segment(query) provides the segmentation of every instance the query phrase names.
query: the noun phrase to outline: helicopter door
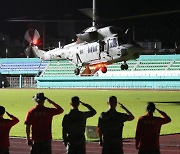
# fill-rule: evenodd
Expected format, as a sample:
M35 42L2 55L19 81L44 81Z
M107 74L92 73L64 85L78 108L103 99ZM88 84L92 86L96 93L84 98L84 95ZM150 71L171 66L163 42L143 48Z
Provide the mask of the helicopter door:
M106 44L105 42L104 50L107 54L108 56L109 54L109 41L108 39Z
M102 52L106 51L105 50L105 45L106 43L102 40L97 41L99 42L99 59L101 59L101 56Z

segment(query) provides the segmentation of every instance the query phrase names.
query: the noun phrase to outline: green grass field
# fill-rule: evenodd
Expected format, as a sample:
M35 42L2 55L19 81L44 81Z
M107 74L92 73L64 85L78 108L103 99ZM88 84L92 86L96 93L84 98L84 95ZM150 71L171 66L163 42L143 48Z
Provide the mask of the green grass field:
M76 95L80 97L81 100L92 105L97 111L97 114L93 117L87 120L87 125L96 126L98 121L99 116L102 111L106 111L108 109L107 100L109 96L114 95L118 97L118 101L124 104L135 116L135 120L130 122L126 122L124 127L123 134L123 138L130 138L135 136L136 125L137 123L138 117L145 114L145 106L148 101L159 102L162 103L156 103L156 107L166 112L171 118L172 122L168 124L163 126L161 130L161 134L169 134L180 133L179 115L180 107L180 96L179 91L164 91L130 90L80 90L74 89L76 90L48 89L1 89L0 91L1 95L0 100L0 105L4 106L8 112L18 117L20 121L17 125L12 128L10 135L13 136L24 137L26 136L25 132L25 128L24 121L27 111L35 105L35 103L31 98L38 92L44 92L47 97L48 97L63 107L64 113L60 115L54 117L53 122L53 126L52 131L53 135L53 139L61 139L61 131L62 129L61 124L64 114L69 112L70 108L71 108L69 104L71 97ZM86 110L86 108L80 105L80 110ZM119 107L116 109L121 112L125 112ZM47 103L45 103L45 106L51 106ZM156 111L155 115L160 116ZM7 118L6 114L4 118Z

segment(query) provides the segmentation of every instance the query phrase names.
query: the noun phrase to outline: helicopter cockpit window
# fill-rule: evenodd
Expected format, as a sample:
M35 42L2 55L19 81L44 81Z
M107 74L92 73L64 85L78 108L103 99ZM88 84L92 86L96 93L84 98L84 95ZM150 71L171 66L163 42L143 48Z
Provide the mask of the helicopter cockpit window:
M117 40L118 39L114 38L113 39L109 41L109 46L110 48L117 47L118 43L117 45Z
M119 45L124 44L136 44L132 39L124 36L125 37L118 37L118 43Z
M127 44L128 40L127 42L127 38L123 37L118 37L118 43L121 44Z

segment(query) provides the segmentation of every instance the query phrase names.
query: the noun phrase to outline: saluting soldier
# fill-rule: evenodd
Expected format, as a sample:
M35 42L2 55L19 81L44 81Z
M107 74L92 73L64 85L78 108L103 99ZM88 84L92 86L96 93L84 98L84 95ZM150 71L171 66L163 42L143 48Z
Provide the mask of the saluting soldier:
M117 102L117 97L115 96L110 96L108 102L109 106L109 110L105 112L102 112L99 118L98 124L100 141L100 146L102 146L102 154L123 154L123 153L122 132L124 124L124 122L133 120L134 118L133 114L122 104ZM126 113L121 113L116 111L117 103L124 111L125 109Z
M171 122L171 120L169 116L164 112L156 108L154 103L152 102L148 102L146 107L146 111L147 111L146 115L139 117L138 124L137 122L136 135L135 139L136 141L136 148L137 148L139 152L137 153L142 154L160 154L159 139L160 130L162 125ZM157 117L153 116L153 114L156 109L159 113L160 113L162 117Z
M31 154L51 154L51 144L52 134L51 130L52 126L52 120L53 116L63 113L64 110L57 104L48 98L44 96L44 93L38 93L33 97L33 101L34 99L36 103L36 106L31 109L27 112L27 115L25 121L26 128L27 144L32 147L31 150ZM49 108L44 106L45 101L46 99L48 103L54 106L54 108ZM32 130L32 138L31 135L31 128Z
M0 106L0 154L9 154L9 148L10 144L9 139L9 133L11 128L19 122L19 119L7 112L3 106ZM3 117L5 113L6 111L6 114L11 118L9 119L4 119L4 117Z
M72 108L69 113L64 116L62 124L63 130L62 130L64 145L66 146L68 154L84 154L86 153L85 144L85 137L84 133L85 133L86 122L87 118L93 117L96 113L96 111L92 106L81 101L80 100L78 96L75 96L71 98L71 104ZM89 111L79 111L78 107L79 107L80 104L86 107Z

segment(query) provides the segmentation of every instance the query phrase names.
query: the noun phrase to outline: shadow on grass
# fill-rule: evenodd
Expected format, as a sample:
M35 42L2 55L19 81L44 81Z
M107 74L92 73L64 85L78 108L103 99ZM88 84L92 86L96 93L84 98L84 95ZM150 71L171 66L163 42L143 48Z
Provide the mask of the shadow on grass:
M153 102L156 103L167 104L180 105L180 101L167 101L169 102L163 101L165 102Z

